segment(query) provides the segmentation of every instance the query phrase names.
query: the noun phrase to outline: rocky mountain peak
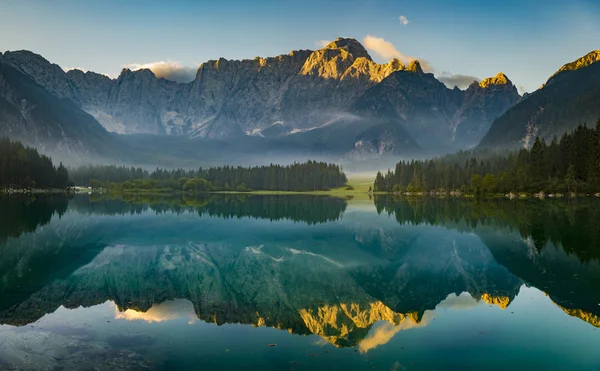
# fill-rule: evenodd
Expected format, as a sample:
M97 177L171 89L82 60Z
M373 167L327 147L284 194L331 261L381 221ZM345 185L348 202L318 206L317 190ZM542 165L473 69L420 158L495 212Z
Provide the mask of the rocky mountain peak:
M3 54L2 61L9 64L28 75L34 77L41 75L45 76L47 78L58 75L65 74L62 68L56 64L53 64L40 55L26 50L20 50L18 51L7 51Z
M503 72L499 72L495 77L491 77L483 79L478 85L482 88L486 88L493 85L507 85L511 86L512 82L508 78Z
M144 68L133 71L128 68L123 68L117 80L121 80L128 77L141 77L144 79L156 79L155 75L150 69Z
M50 62L40 55L27 50L19 50L15 51L6 51L3 55L6 61L11 61L13 65L18 63L20 64L25 63L43 65L54 65L50 63Z
M406 69L408 71L416 73L423 73L423 70L419 61L417 60L413 60Z
M129 68L123 68L120 73L119 76L120 77L128 74L132 72Z
M372 60L371 56L369 55L367 51L360 42L355 39L351 38L344 38L340 37L333 41L328 44L324 49L329 49L344 50L356 58L361 58L363 57L369 60Z
M65 71L60 66L51 63L40 55L26 50L20 50L18 51L8 51L4 53L1 60L15 68L19 71L32 78L35 82L44 87L49 91L60 98L74 98L75 93L70 83L65 79L66 75Z
M550 83L553 80L560 74L567 71L574 71L583 68L587 67L597 62L600 62L600 50L595 50L572 62L568 63L564 65L555 73L548 79L546 84ZM542 85L542 89L543 87L546 85Z
M356 60L361 58L371 62L370 56L360 55L365 53L361 53L361 50L356 48L352 43L340 43L339 48L336 40L324 48L313 52L308 58L301 69L300 74L307 76L317 76L326 79L340 79L349 67L353 65ZM360 46L361 49L365 49Z
M395 58L386 64L389 66L393 69L396 70L401 70L405 69L405 66L399 59Z

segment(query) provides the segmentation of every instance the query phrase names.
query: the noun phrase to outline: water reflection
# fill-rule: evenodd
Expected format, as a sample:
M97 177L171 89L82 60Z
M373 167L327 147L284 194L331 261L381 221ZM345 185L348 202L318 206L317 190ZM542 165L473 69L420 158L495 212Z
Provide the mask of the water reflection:
M40 226L42 226L50 222L51 218L55 215L61 216L67 210L69 199L65 196L16 196L6 197L0 196L0 244L10 237L15 238L26 232L33 232Z
M170 197L162 197L154 195L139 195L121 196L114 198L102 195L97 195L90 197L76 197L70 205L71 209L87 214L115 215L136 214L152 211L158 214L171 212L173 213L194 212L201 216L207 216L225 218L242 218L246 217L266 219L272 221L289 220L311 224L330 222L339 219L346 207L346 199L311 195L277 196L252 196L240 194L234 195L224 195L206 194L198 196L183 195Z
M158 335L156 342L123 331L163 331L175 339L174 328L187 336L195 336L182 326L198 326L211 333L216 345L233 346L219 337L228 334L255 351L257 338L264 344L294 342L292 350L323 346L341 350L353 346L358 356L376 355L391 362L391 349L404 339L416 337L443 347L455 347L450 338L471 328L481 338L502 321L512 336L537 323L539 336L550 328L565 327L571 317L586 327L571 324L565 331L587 342L593 334L586 331L598 326L600 311L600 266L597 259L597 232L592 230L596 199L566 203L499 202L495 204L461 200L401 200L375 198L375 206L349 203L343 199L276 197L213 197L190 200L141 200L137 203L77 196L39 229L7 239L0 246L3 258L0 273L0 323L22 329L44 327L56 334L56 323L79 316L81 328L85 329L81 342L101 342L110 348L134 350L133 360L141 363L140 353L167 367L159 357L170 346ZM173 356L184 366L199 356L180 349ZM588 349L572 343L564 348L574 354ZM501 351L496 343L483 343L488 351ZM476 348L470 331L462 341ZM227 361L204 354L203 362ZM235 324L251 326L252 332L247 333ZM302 336L291 339L280 337L290 333ZM600 362L598 358L587 358L587 362ZM259 329L274 329L279 335ZM522 334L525 342L534 339Z

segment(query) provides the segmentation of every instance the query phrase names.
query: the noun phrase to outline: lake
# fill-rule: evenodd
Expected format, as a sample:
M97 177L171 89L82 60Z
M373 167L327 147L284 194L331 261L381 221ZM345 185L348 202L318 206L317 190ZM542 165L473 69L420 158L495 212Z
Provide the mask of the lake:
M86 369L111 370L350 370L505 370L509 369L600 370L600 203L599 199L484 201L453 199L379 197L368 202L316 196L225 196L111 199L93 195L78 195L71 197L0 197L0 370L63 370Z

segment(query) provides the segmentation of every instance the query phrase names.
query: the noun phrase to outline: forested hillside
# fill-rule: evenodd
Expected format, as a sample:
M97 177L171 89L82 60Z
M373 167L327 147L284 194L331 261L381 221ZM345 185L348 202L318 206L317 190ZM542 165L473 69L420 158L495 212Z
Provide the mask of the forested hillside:
M530 150L523 149L507 156L494 156L483 160L472 157L463 162L455 161L456 156L423 161L399 162L393 170L384 175L378 172L374 185L376 191L414 192L438 190L461 190L475 193L516 192L600 192L600 119L594 129L581 125L573 132L562 136L560 140L556 137L548 144L544 139L536 138Z
M85 166L71 171L71 179L78 185L89 185L94 187L117 188L124 190L145 189L161 189L168 191L203 192L220 190L225 191L241 191L260 190L283 191L307 191L324 190L340 187L346 184L347 179L339 165L311 161L284 166L272 164L268 166L250 167L235 167L231 166L215 167L206 169L188 170L179 169L175 170L157 169L152 172L140 168L130 167L104 166Z
M36 149L26 147L19 142L15 142L5 138L0 138L0 188L56 188L61 189L66 188L69 184L69 175L67 170L61 162L58 167L54 166L51 159L44 155L40 155Z

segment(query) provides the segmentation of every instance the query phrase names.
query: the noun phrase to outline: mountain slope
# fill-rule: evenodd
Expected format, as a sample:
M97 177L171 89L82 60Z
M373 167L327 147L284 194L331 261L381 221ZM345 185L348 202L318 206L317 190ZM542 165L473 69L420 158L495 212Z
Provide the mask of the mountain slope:
M583 124L593 125L600 117L600 62L600 51L595 51L583 57L564 66L548 80L546 84L510 109L506 113L495 120L489 131L480 143L479 148L512 149L520 147L530 147L537 135L550 141L554 135L558 136Z
M59 153L63 155L73 155L94 156L107 154L116 139L103 128L93 117L79 109L72 101L60 99L37 84L27 76L0 59L0 128L4 134L50 153Z
M449 89L431 74L424 73L419 63L415 61L405 70L393 73L379 84L367 91L354 105L354 111L357 115L376 118L383 118L403 126L411 137L425 148L437 148L441 145L451 149L474 145L479 141L491 124L492 120L511 106L520 98L515 87L502 73L495 78L486 79L480 84L474 83L465 92L458 89Z

